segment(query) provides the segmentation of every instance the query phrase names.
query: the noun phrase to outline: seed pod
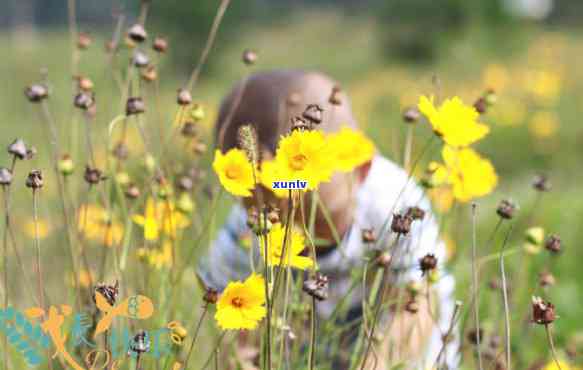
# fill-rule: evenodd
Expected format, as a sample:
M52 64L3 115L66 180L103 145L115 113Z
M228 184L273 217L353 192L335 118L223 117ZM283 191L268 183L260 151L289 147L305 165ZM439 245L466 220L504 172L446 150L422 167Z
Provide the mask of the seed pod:
M492 89L488 89L485 94L484 97L485 101L488 106L493 106L497 101L497 97L496 92Z
M197 131L195 123L191 122L185 122L182 127L181 132L182 136L189 138L196 137L197 135Z
M402 114L402 119L403 117L404 122L412 124L417 122L420 118L421 117L420 113L417 108L413 107L409 107L404 110Z
M86 33L79 33L77 41L77 45L78 49L82 50L86 50L92 43L92 38Z
M376 236L373 229L371 228L367 229L362 229L362 241L365 243L372 243L376 242Z
M508 200L502 200L498 206L496 211L499 216L504 219L508 219L508 220L512 219L517 208L515 204L512 202Z
M41 188L44 186L44 182L42 172L39 170L32 170L29 174L26 180L26 186L31 189L36 190Z
M128 37L133 41L140 43L146 40L147 38L147 33L143 26L141 24L137 23L130 27L128 31Z
M5 186L12 184L13 176L11 172L8 168L2 167L0 167L0 185Z
M379 252L376 258L376 264L380 267L385 268L389 267L392 261L392 256L387 252Z
M105 178L107 177L103 176L102 171L97 168L93 168L88 165L87 164L84 175L84 179L87 183L91 185L95 185L99 183L101 181L107 179Z
M119 160L126 160L129 156L129 150L127 146L124 142L121 141L117 143L112 152L115 158Z
M184 191L188 191L192 190L194 183L193 179L191 177L184 175L181 176L180 175L176 181L176 186L179 190Z
M561 252L561 239L558 235L554 234L551 234L547 239L545 243L545 248L550 252L554 254L557 254Z
M557 317L555 311L555 307L552 303L544 301L541 297L532 296L532 318L534 323L542 325L546 325L550 324L555 321Z
M546 176L544 175L537 175L533 181L532 185L535 190L541 192L546 192L551 190L552 186L550 182Z
M154 81L158 79L158 73L155 66L151 65L146 68L142 70L140 74L143 80L150 82Z
M250 66L256 63L257 59L258 59L257 54L254 50L245 49L242 55L242 61L243 61L245 65Z
M203 300L208 304L215 304L218 300L219 296L218 291L212 288L207 288L204 297L203 295Z
M423 220L425 216L425 211L422 209L418 207L411 207L407 209L406 215L410 216L412 219L413 220Z
M79 76L77 79L79 89L86 92L93 90L94 86L92 80L86 77Z
M111 306L114 306L117 300L117 297L119 293L119 282L117 281L112 285L102 283L98 283L94 289L93 299L96 303L95 293L100 293L106 300Z
M438 261L434 254L428 254L418 260L420 261L419 262L420 268L423 274L424 275L436 269L437 267Z
M477 99L473 106L476 111L481 114L482 114L486 113L488 105L485 99L486 98L481 97Z
M413 220L411 216L407 214L403 215L399 214L394 214L391 223L391 230L395 233L401 235L407 235L410 231Z
M139 50L136 50L133 55L132 58L132 64L138 68L143 68L148 66L150 62L150 60L148 56L143 52Z
M40 84L33 84L27 87L26 86L25 92L24 90L25 95L30 102L36 103L41 101L47 98L49 94L48 88L44 85Z
M74 171L74 163L72 159L68 154L64 154L58 162L57 166L59 171L63 176L67 176L71 175Z
M74 106L78 108L86 111L90 109L95 103L94 95L93 93L83 92L79 92L74 98Z
M25 143L22 139L18 138L10 144L7 149L8 153L12 155L21 160L27 159L27 148Z
M333 105L338 106L342 104L341 93L342 91L340 87L338 86L334 86L332 89L332 91L328 101L329 101L329 103Z
M135 199L139 198L140 194L140 191L138 187L134 184L129 184L126 189L125 192L125 196L129 199Z
M321 123L323 118L323 109L320 105L316 104L309 104L306 108L302 114L302 117L308 121L309 122L316 125Z
M268 221L272 223L273 224L279 223L280 221L280 209L274 206L269 206L267 210L267 214L266 216Z
M161 53L165 53L166 52L168 47L168 43L166 39L161 37L156 37L153 42L152 48L157 52Z
M539 274L539 285L544 288L553 286L556 284L556 280L554 276L549 272L548 271L544 271Z
M126 106L126 114L127 116L140 114L145 112L145 104L142 98L140 97L131 97L127 99Z
M192 103L192 96L189 90L182 88L178 90L177 97L177 101L178 105L184 106L188 105Z
M327 277L319 273L318 273L315 278L311 279L305 280L303 284L303 291L309 295L320 301L326 300L328 297L328 292L329 282Z

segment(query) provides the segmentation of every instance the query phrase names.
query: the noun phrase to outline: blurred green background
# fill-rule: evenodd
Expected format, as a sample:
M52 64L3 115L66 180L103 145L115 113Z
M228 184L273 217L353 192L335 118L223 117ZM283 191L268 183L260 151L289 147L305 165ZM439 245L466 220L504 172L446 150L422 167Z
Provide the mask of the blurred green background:
M583 1L526 0L469 0L317 1L233 0L194 97L206 105L209 113L205 126L209 132L221 97L234 82L250 72L239 60L244 48L256 49L260 59L254 69L297 68L321 70L337 79L350 96L358 121L384 154L400 163L406 129L399 115L404 108L416 104L419 94L459 95L466 103L472 103L489 88L494 89L499 100L484 118L493 131L477 148L493 162L501 179L496 193L479 200L479 239L482 246L497 221L495 207L500 199L513 198L521 207L510 247L521 245L525 222L544 227L546 231L560 234L564 242L565 253L551 262L545 252L532 257L527 273L519 276L527 282L509 281L537 294L538 272L548 267L559 281L548 293L561 317L555 326L560 348L580 341L583 288L583 272L578 265L583 258L579 243L583 236L578 217L583 214L582 174L583 142L583 70L580 66L583 59ZM67 5L65 0L4 0L0 19L0 43L4 55L0 64L0 111L3 145L20 136L40 149L38 159L23 166L42 166L49 153L36 111L22 96L23 87L38 80L41 68L47 70L52 90L51 101L63 138L68 135L71 106L70 42L67 27ZM169 53L161 59L160 84L162 106L173 110L176 89L184 84L197 60L219 2L215 0L181 1L177 0L151 1L147 22L149 34L169 37ZM103 43L112 35L119 12L127 15L126 27L136 18L139 1L77 1L79 30L93 35L93 45L81 55L81 72L95 81L98 105L115 111L120 97L108 95L114 85L106 72ZM468 234L471 219L468 205L455 208L448 230L460 298L466 301L469 289ZM525 332L515 332L513 342L530 361L546 357L539 351L545 340L542 330L531 336L532 328L525 323ZM531 188L531 180L536 173L548 174L554 189L533 209L536 194ZM415 129L415 151L419 151L431 131L422 124ZM485 302L483 311L500 315L498 297L494 295L491 303ZM518 271L521 253L508 258L509 268ZM48 224L55 209L46 203L41 210ZM16 209L17 219L24 220L30 215L28 206ZM21 191L15 204L29 205L30 195ZM97 121L97 130L104 130L114 114ZM517 320L522 320L525 307L513 307ZM440 158L436 150L427 160ZM17 238L28 244L25 233ZM496 328L499 322L486 324Z

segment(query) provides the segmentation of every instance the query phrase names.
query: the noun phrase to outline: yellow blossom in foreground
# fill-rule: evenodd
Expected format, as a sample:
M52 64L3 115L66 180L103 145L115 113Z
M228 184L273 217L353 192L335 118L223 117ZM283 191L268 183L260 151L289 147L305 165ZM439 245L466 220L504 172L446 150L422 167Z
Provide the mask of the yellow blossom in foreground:
M452 187L454 198L462 202L466 202L478 197L486 195L493 191L498 181L494 168L489 160L483 158L472 149L468 148L458 150L445 146L442 151L442 156L445 164L434 164L434 168L433 178L436 184L450 184Z
M144 231L144 239L148 241L155 241L159 238L160 225L158 221L157 212L153 198L148 198L143 215L133 215L132 220L137 224L143 227Z
M262 276L256 274L252 274L243 282L239 281L231 282L226 287L217 303L217 311L215 315L215 319L220 327L225 330L255 329L260 321L265 317L267 312L265 305L266 300L265 293L264 280Z
M290 191L283 189L273 189L272 187L273 181L278 181L282 178L280 177L278 168L277 163L273 160L270 160L261 162L261 169L259 175L260 179L260 183L266 188L272 191L277 197L282 198L287 198Z
M77 217L77 225L79 232L89 240L101 243L108 247L111 247L115 245L120 245L124 234L124 229L121 223L113 219L113 218L105 209L98 205L94 204L88 204L80 206Z
M428 98L421 95L418 105L419 110L427 119L431 125L435 133L447 144L454 147L465 147L483 138L490 130L488 126L478 122L479 114L474 107L466 105L457 96L446 100L438 108L434 104L433 97Z
M328 143L322 132L314 130L297 130L284 137L280 140L275 159L277 166L279 180L284 181L294 181L298 180L307 182L307 190L312 190L317 188L321 182L329 181L333 171L332 156Z
M289 266L304 270L313 266L313 262L312 258L302 256L298 255L305 249L304 237L301 233L291 230L291 244L290 241L285 249L285 252L283 244L285 236L285 228L280 223L276 223L271 229L267 237L268 239L268 254L267 263L271 266ZM265 257L265 249L262 242L261 249L261 255Z
M573 369L568 363L559 360L559 362L560 368L554 360L546 364L543 370L560 370L558 369L565 370L569 370Z
M159 270L163 268L168 268L172 267L172 241L165 241L162 245L161 249L157 248L153 248L145 247L139 248L137 252L138 256L151 266Z
M332 153L333 162L335 169L344 172L349 172L361 165L371 160L375 151L374 143L361 132L345 126L338 132L330 135L328 139Z
M215 153L215 158L213 164L213 168L219 178L221 184L227 191L236 196L248 197L252 195L251 191L254 187L253 167L242 150L236 148L228 150L226 154L222 154L218 149Z

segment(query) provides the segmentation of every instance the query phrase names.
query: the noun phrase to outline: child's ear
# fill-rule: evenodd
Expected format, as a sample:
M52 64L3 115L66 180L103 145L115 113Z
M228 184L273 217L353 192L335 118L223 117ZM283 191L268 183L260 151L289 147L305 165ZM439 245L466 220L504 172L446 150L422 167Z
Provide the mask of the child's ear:
M356 177L359 182L359 183L363 183L366 179L369 173L372 164L372 160L370 160L356 168L355 173L356 173Z

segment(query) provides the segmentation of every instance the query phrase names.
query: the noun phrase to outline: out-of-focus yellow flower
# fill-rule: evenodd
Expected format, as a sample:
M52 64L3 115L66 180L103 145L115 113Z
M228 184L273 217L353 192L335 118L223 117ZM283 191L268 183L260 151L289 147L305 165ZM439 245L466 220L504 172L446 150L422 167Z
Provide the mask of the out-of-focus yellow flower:
M98 205L94 204L88 204L86 205L82 205L79 209L77 219L77 225L79 232L89 240L102 243L107 247L111 247L115 245L120 245L123 238L124 232L123 225L114 219L105 209Z
M428 120L436 134L447 144L454 147L465 147L479 140L489 133L489 128L488 126L478 122L479 114L474 107L466 105L457 97L448 99L438 107L434 106L433 97L428 98L421 95L418 105L419 110Z
M490 161L483 158L471 148L457 149L446 146L442 149L442 156L445 164L434 164L434 170L433 177L435 184L451 184L454 198L462 202L466 202L472 199L486 195L493 191L498 181L496 173Z
M148 247L143 247L138 249L137 252L138 257L142 259L151 266L159 270L163 268L170 268L172 265L172 241L166 241L162 244L162 248Z
M539 139L543 139L551 137L555 135L559 128L559 120L556 113L549 111L541 111L535 113L531 119L528 127L532 135Z
M567 362L559 360L559 365L553 360L552 360L546 364L543 370L560 370L558 369L565 370L571 370L573 369Z
M52 228L48 221L43 218L38 218L38 236L40 240L44 239L49 236L52 231ZM35 223L33 219L29 219L24 222L23 227L26 235L31 239L35 238L36 233L35 228Z
M256 274L252 274L243 282L239 281L231 282L226 287L217 303L217 310L215 315L215 319L220 327L224 330L255 329L260 321L267 315L265 304L266 299L265 294L264 280L262 276Z
M94 277L92 273L84 269L80 269L78 273L78 280L80 287L84 288L88 288L92 286L92 282L95 282ZM75 278L74 274L70 273L68 276L68 280L71 286L74 286L75 282Z
M143 215L133 215L132 220L137 224L143 227L144 231L144 239L147 241L156 241L159 236L159 232L160 228L159 219L157 216L157 210L155 206L154 200L152 198L148 198Z
M506 86L508 84L509 78L507 69L503 65L497 64L489 64L485 69L483 73L483 84L489 88L493 88L498 92L502 91Z
M223 155L218 149L215 153L215 158L213 164L213 168L219 178L221 184L227 191L236 196L248 197L252 195L251 191L254 187L253 167L242 150L233 148Z
M506 126L518 126L524 123L526 117L528 112L527 108L523 102L519 99L513 100L508 99L504 99L497 105L496 109L492 111L492 118L495 123L499 125Z
M541 227L529 227L525 232L525 239L529 242L538 245L542 245L542 244L544 240L545 232L543 228Z
M287 198L289 194L289 191L284 189L273 189L272 185L274 181L280 181L282 177L279 174L277 163L273 160L266 160L261 163L260 178L260 183L266 188L272 191L277 197L282 198Z
M173 239L175 239L177 235L177 230L185 228L190 225L190 221L188 217L181 212L177 211L173 202L167 201L159 201L156 206L157 207L156 214L159 218L162 231Z
M277 173L280 181L294 181L298 180L307 182L307 190L312 190L317 188L321 182L329 181L333 171L332 157L332 153L327 141L322 132L315 130L297 130L286 136L281 139L276 154Z
M454 198L452 189L448 187L443 187L439 186L429 190L428 194L436 211L443 213L447 213L452 207L454 202Z
M374 143L361 132L345 126L337 133L332 134L328 137L329 143L332 153L332 158L335 169L344 172L349 172L361 165L371 160L375 151Z
M524 77L525 87L526 90L542 103L551 104L558 98L561 90L561 75L556 71L548 69L543 69L539 70L529 70Z
M289 266L304 270L313 266L313 262L312 258L302 256L298 255L305 249L304 237L301 233L291 230L291 242L288 241L288 244L284 252L284 248L283 244L285 236L285 229L280 223L276 223L271 229L267 237L268 239L268 249L269 255L267 259L267 264L271 266ZM265 254L263 246L261 249L261 254L264 258Z

